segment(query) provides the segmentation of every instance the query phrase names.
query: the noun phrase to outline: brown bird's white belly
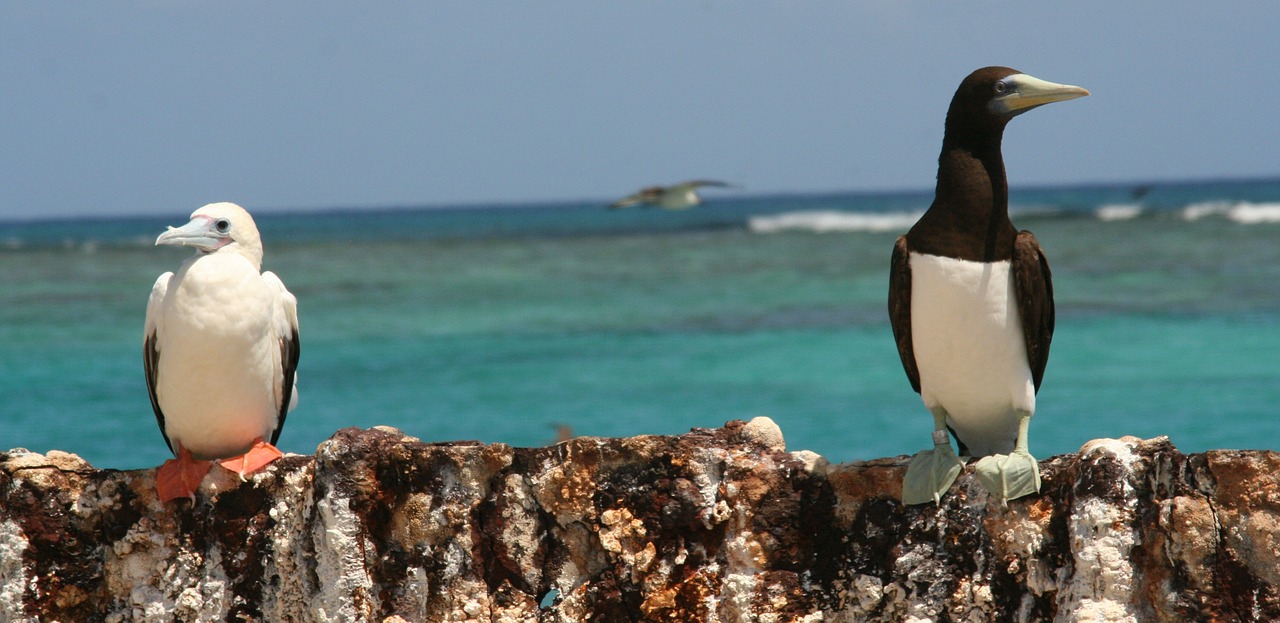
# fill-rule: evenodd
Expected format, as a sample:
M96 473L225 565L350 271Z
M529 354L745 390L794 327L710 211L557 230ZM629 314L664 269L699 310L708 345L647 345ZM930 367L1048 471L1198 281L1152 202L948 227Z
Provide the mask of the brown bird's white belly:
M912 286L911 301L912 343L920 379L921 396L928 409L942 408L948 413L948 423L973 457L1012 451L1017 434L1019 413L1032 414L1035 408L1035 391L1008 261L985 263L912 252L910 256Z

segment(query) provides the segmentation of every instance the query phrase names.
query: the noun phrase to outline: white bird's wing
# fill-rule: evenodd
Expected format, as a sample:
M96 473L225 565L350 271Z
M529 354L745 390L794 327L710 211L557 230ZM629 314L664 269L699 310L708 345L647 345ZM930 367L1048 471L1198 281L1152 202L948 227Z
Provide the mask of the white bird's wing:
M276 427L271 436L273 446L278 439L288 413L297 403L296 373L300 352L299 328L296 297L289 292L281 280L273 272L267 271L262 273L263 280L276 295L273 313L274 332L279 344L279 359L277 360L276 397L278 408L278 418Z
M641 189L635 193L612 203L609 207L612 209L622 208L641 203L646 204L658 201L664 192L669 190L661 186L650 186Z
M636 193L623 198L610 204L608 208L617 209L626 207L643 202L642 193Z
M146 381L152 406L161 432L171 451L175 451L173 444L166 433L165 418L158 401L157 390L157 379L159 358L158 325L161 314L161 306L165 297L173 272L166 272L159 277L154 285L148 302L144 326L143 361Z

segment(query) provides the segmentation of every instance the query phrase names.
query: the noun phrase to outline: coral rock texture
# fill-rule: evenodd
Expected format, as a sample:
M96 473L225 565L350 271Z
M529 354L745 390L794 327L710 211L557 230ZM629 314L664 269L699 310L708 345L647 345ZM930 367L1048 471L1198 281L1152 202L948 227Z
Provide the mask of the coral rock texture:
M215 468L192 500L158 503L153 470L97 470L70 453L0 453L0 621L482 621L487 622L670 621L692 622L1017 621L1280 621L1280 453L1220 451L1184 456L1166 439L1099 440L1041 463L1043 492L1005 505L987 496L968 468L941 504L905 507L898 501L906 457L833 465L811 452L786 452L777 426L762 418L675 436L573 439L542 449L471 443L426 444L392 429L340 430L311 456L288 456L246 481Z

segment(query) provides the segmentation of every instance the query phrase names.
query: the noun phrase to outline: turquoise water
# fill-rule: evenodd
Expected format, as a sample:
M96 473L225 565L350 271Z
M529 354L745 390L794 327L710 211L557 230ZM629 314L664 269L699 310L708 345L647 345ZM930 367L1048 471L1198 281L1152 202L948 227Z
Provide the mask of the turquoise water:
M474 439L525 446L551 443L561 423L580 435L669 434L767 414L781 425L790 449L813 449L835 462L911 453L929 444L930 419L902 372L885 315L888 260L893 241L929 203L930 192L739 198L725 193L689 212L611 211L586 203L256 215L266 244L265 268L276 271L298 298L303 335L299 402L279 440L284 450L307 453L340 427L388 424L426 440ZM1183 451L1280 446L1280 180L1211 183L1014 190L1014 222L1036 232L1054 267L1059 322L1031 436L1031 451L1042 457L1072 451L1094 437L1169 435ZM0 446L76 452L102 468L154 466L169 457L147 399L140 354L144 303L157 274L177 267L187 252L150 246L165 226L185 223L187 209L162 217L0 223Z

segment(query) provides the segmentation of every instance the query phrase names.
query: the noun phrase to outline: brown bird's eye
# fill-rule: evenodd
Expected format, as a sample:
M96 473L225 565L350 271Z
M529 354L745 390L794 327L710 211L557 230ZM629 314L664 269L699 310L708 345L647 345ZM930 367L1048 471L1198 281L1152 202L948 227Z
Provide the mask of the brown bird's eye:
M1008 91L1008 87L1007 83L1003 81L997 81L994 86L994 90L996 94L1004 94Z

